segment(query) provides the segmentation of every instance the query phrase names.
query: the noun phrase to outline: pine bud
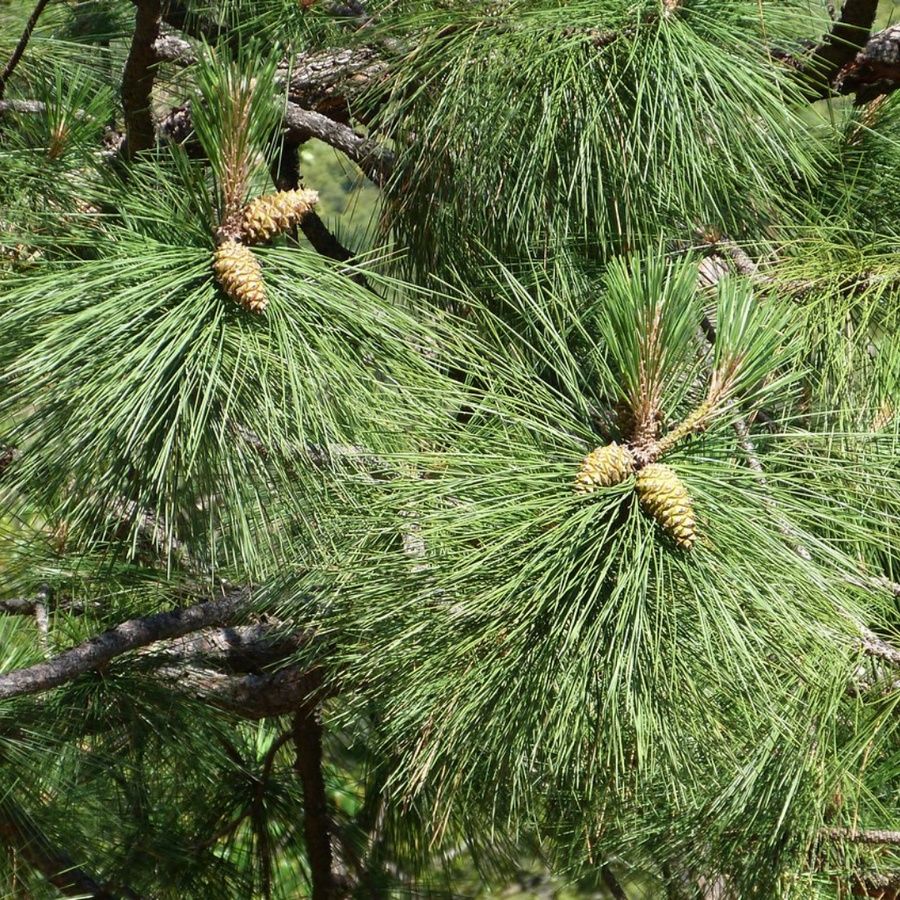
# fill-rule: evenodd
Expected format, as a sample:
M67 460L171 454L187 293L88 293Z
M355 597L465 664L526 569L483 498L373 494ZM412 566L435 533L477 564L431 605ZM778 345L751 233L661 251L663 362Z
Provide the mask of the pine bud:
M248 244L262 243L294 228L310 211L318 199L318 192L302 189L274 193L257 198L245 206L242 212L241 227L241 237Z
M651 463L640 470L637 475L635 485L641 504L647 513L654 517L660 525L674 540L681 549L690 550L696 541L696 525L691 501L684 483L669 466L658 463Z
M251 312L260 313L264 310L267 300L260 264L250 249L235 241L227 240L216 249L213 265L216 278L226 294Z
M614 443L597 448L585 457L576 478L575 490L585 493L592 493L599 487L610 487L623 481L634 472L634 461L629 449Z

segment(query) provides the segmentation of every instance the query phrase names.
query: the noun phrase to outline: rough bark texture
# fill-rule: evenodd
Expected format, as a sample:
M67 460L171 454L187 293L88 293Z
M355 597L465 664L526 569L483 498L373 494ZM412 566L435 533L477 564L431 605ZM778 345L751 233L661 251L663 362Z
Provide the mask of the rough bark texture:
M837 80L837 88L842 93L857 92L859 102L866 102L882 95L890 93L900 87L900 23L873 35L870 39L849 64L844 67Z
M122 654L167 638L175 638L206 627L226 624L234 619L246 605L248 595L240 590L220 599L181 609L126 621L91 639L42 663L9 672L0 676L0 700L47 691L89 671L94 671Z
M877 10L878 0L847 0L842 9L840 16L831 32L813 54L814 79L822 83L821 96L827 96L831 86L844 66L851 62L859 49L866 45Z

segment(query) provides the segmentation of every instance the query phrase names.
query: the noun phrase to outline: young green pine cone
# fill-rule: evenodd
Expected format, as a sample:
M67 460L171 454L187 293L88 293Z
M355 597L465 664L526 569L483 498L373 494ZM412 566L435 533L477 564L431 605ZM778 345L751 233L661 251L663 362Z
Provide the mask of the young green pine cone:
M651 463L640 470L637 475L635 485L641 504L647 513L653 516L661 526L674 540L679 547L685 550L691 550L696 540L696 525L691 501L684 483L669 466L658 463Z
M312 208L319 198L317 192L303 189L278 192L257 198L245 206L242 212L241 233L242 240L249 244L262 243L295 227Z
M213 266L216 278L226 294L251 312L261 313L266 306L267 298L260 263L249 248L231 239L221 244L215 252Z
M613 443L597 448L585 457L576 479L575 489L580 492L591 493L599 487L610 487L623 481L634 472L634 460L628 448Z

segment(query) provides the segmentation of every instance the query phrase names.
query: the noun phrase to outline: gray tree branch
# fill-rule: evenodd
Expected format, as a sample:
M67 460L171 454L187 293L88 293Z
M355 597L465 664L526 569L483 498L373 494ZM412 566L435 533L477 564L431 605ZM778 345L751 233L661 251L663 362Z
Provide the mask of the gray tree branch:
M180 609L125 621L95 637L44 662L0 675L0 700L47 691L90 671L94 671L121 655L167 638L176 638L207 627L227 624L235 620L248 605L249 592L240 589L219 599Z
M900 831L880 829L859 829L834 827L825 829L821 832L822 836L830 840L862 844L874 844L900 846Z

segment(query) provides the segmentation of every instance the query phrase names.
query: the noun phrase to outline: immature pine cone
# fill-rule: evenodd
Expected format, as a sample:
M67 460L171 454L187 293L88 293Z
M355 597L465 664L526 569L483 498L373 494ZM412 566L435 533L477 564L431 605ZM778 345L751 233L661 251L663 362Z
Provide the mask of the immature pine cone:
M674 540L679 547L685 550L691 550L696 540L696 527L692 505L686 487L677 475L669 466L659 463L651 463L640 470L637 475L635 485L640 501L646 512L654 517L661 526Z
M575 490L584 493L592 493L599 487L610 487L623 481L634 472L634 461L629 449L614 443L597 448L585 457L576 479Z
M249 244L262 243L295 227L310 211L318 199L318 192L302 189L274 193L257 198L245 206L242 212L241 229L242 240Z
M251 312L260 313L264 310L267 300L260 264L250 249L231 239L221 244L215 252L213 266L216 278L223 289L229 296Z

